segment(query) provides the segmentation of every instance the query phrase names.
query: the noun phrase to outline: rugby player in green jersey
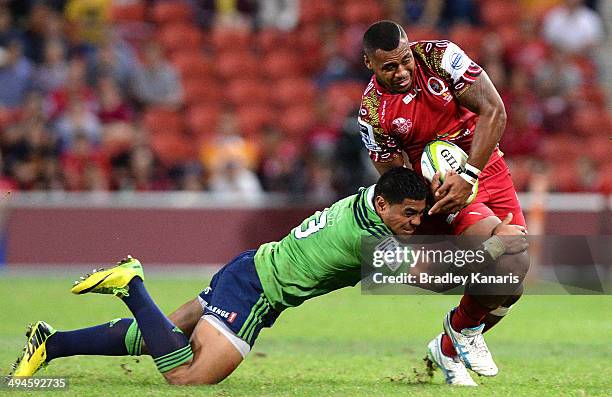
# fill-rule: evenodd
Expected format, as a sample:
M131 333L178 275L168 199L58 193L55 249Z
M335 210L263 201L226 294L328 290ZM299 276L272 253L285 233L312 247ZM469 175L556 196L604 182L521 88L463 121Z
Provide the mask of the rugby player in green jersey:
M243 252L219 270L212 279L209 287L167 317L158 308L145 289L143 268L137 259L128 257L111 269L98 271L81 278L72 289L74 294L95 293L116 295L125 303L135 317L116 319L98 326L72 331L57 331L42 320L34 324L27 331L28 340L22 354L14 365L12 376L31 376L41 367L57 358L78 355L106 355L111 356L149 354L167 381L172 384L211 384L219 382L232 373L248 354L262 328L272 326L281 312L288 308L298 306L306 300L344 287L356 285L361 280L363 262L361 246L363 238L384 238L391 235L405 236L413 234L420 223L425 210L428 187L414 171L404 168L396 168L382 175L377 184L339 201L307 218L280 241L263 244L258 249ZM493 260L504 254L513 254L524 251L527 245L521 231L503 221L496 229L496 235L485 241L493 244L483 245ZM512 235L521 237L501 240L497 235Z

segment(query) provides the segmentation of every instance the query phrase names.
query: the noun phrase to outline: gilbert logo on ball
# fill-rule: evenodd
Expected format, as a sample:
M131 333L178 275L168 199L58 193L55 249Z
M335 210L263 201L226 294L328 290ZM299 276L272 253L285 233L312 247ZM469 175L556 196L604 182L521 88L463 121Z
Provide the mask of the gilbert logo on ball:
M440 170L440 180L443 184L447 172L452 170L458 173L462 171L467 161L468 155L458 146L450 142L440 140L436 140L428 143L425 147L421 157L421 170L424 178L431 182L435 173ZM478 181L473 185L472 194L468 197L467 204L471 203L476 196L478 189Z

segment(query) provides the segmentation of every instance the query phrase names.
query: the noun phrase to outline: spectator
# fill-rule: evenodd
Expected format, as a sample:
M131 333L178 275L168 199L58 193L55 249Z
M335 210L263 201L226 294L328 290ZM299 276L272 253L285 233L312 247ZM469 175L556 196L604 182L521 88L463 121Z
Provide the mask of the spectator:
M209 183L209 187L212 192L228 194L236 194L243 198L247 197L251 198L256 197L262 193L262 189L259 181L254 173L239 162L233 161L227 161L222 167L217 169L212 175Z
M71 149L78 135L84 135L92 144L98 144L101 139L101 125L96 115L87 109L83 102L75 99L70 102L67 110L63 116L58 119L55 126L55 130L60 142L60 147L62 152Z
M274 28L285 31L291 31L296 27L299 19L299 0L257 0L257 23L260 28Z
M11 14L9 10L4 7L0 7L0 47L5 47L9 45L9 43L15 39L22 41L24 38L22 32L21 32L13 26L13 19Z
M136 68L136 58L131 47L118 37L114 37L99 46L95 54L88 63L87 68L87 80L90 85L96 85L100 77L111 77L119 87L123 93L129 93L129 81Z
M182 89L179 76L177 72L171 64L167 62L163 55L161 47L155 43L148 43L145 49L143 63L137 70L132 81L133 85L132 90L134 96L142 105L159 105L177 107L181 104L182 98Z
M74 138L72 147L63 154L62 159L62 167L64 172L65 184L66 189L72 191L95 190L108 190L109 186L108 179L106 175L107 166L104 158L101 154L92 144L87 136L79 132Z
M22 104L31 86L33 68L31 64L23 55L21 42L17 39L13 39L5 50L0 51L0 106L11 108L17 108Z
M67 78L65 84L60 88L51 92L48 96L48 104L51 118L55 119L63 114L67 107L70 101L78 101L82 102L86 109L93 112L98 108L97 98L93 89L87 85L85 77L86 68L85 63L81 58L74 57L69 61L68 66Z
M102 124L106 124L116 122L128 122L133 120L133 111L130 105L124 100L118 87L113 79L109 77L106 77L99 80L98 85L98 94L100 106L98 112L99 119Z
M36 72L35 87L40 90L45 94L59 89L65 85L68 75L68 64L66 60L66 53L63 42L57 40L49 40L45 46L44 62L38 68Z
M553 46L559 50L573 54L578 54L587 55L592 53L594 49L600 45L604 36L603 24L600 16L593 10L585 6L583 0L565 0L563 5L558 6L549 12L545 17L543 23L543 33L546 40Z

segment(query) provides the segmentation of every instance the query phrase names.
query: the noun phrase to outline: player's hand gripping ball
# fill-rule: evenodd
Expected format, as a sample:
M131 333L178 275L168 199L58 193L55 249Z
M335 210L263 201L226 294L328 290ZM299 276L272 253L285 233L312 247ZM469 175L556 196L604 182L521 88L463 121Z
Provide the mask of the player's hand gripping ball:
M467 162L468 156L460 147L447 141L436 140L428 143L425 147L421 157L421 168L423 177L431 183L436 172L440 171L440 183L444 183L446 174L450 171L460 173ZM470 204L476 196L478 191L478 180L472 187L472 192L465 204Z

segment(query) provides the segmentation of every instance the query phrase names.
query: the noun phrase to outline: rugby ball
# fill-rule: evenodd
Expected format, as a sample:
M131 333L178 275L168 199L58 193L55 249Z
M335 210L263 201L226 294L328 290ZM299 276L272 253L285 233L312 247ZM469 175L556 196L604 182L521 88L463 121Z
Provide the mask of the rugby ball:
M458 146L450 142L439 140L435 140L427 144L424 149L421 158L421 170L424 178L431 182L436 172L440 170L440 182L444 182L445 175L448 171L452 170L458 173L463 169L467 161L468 155ZM467 204L471 203L476 196L478 189L478 180L473 187L472 192L467 201Z

